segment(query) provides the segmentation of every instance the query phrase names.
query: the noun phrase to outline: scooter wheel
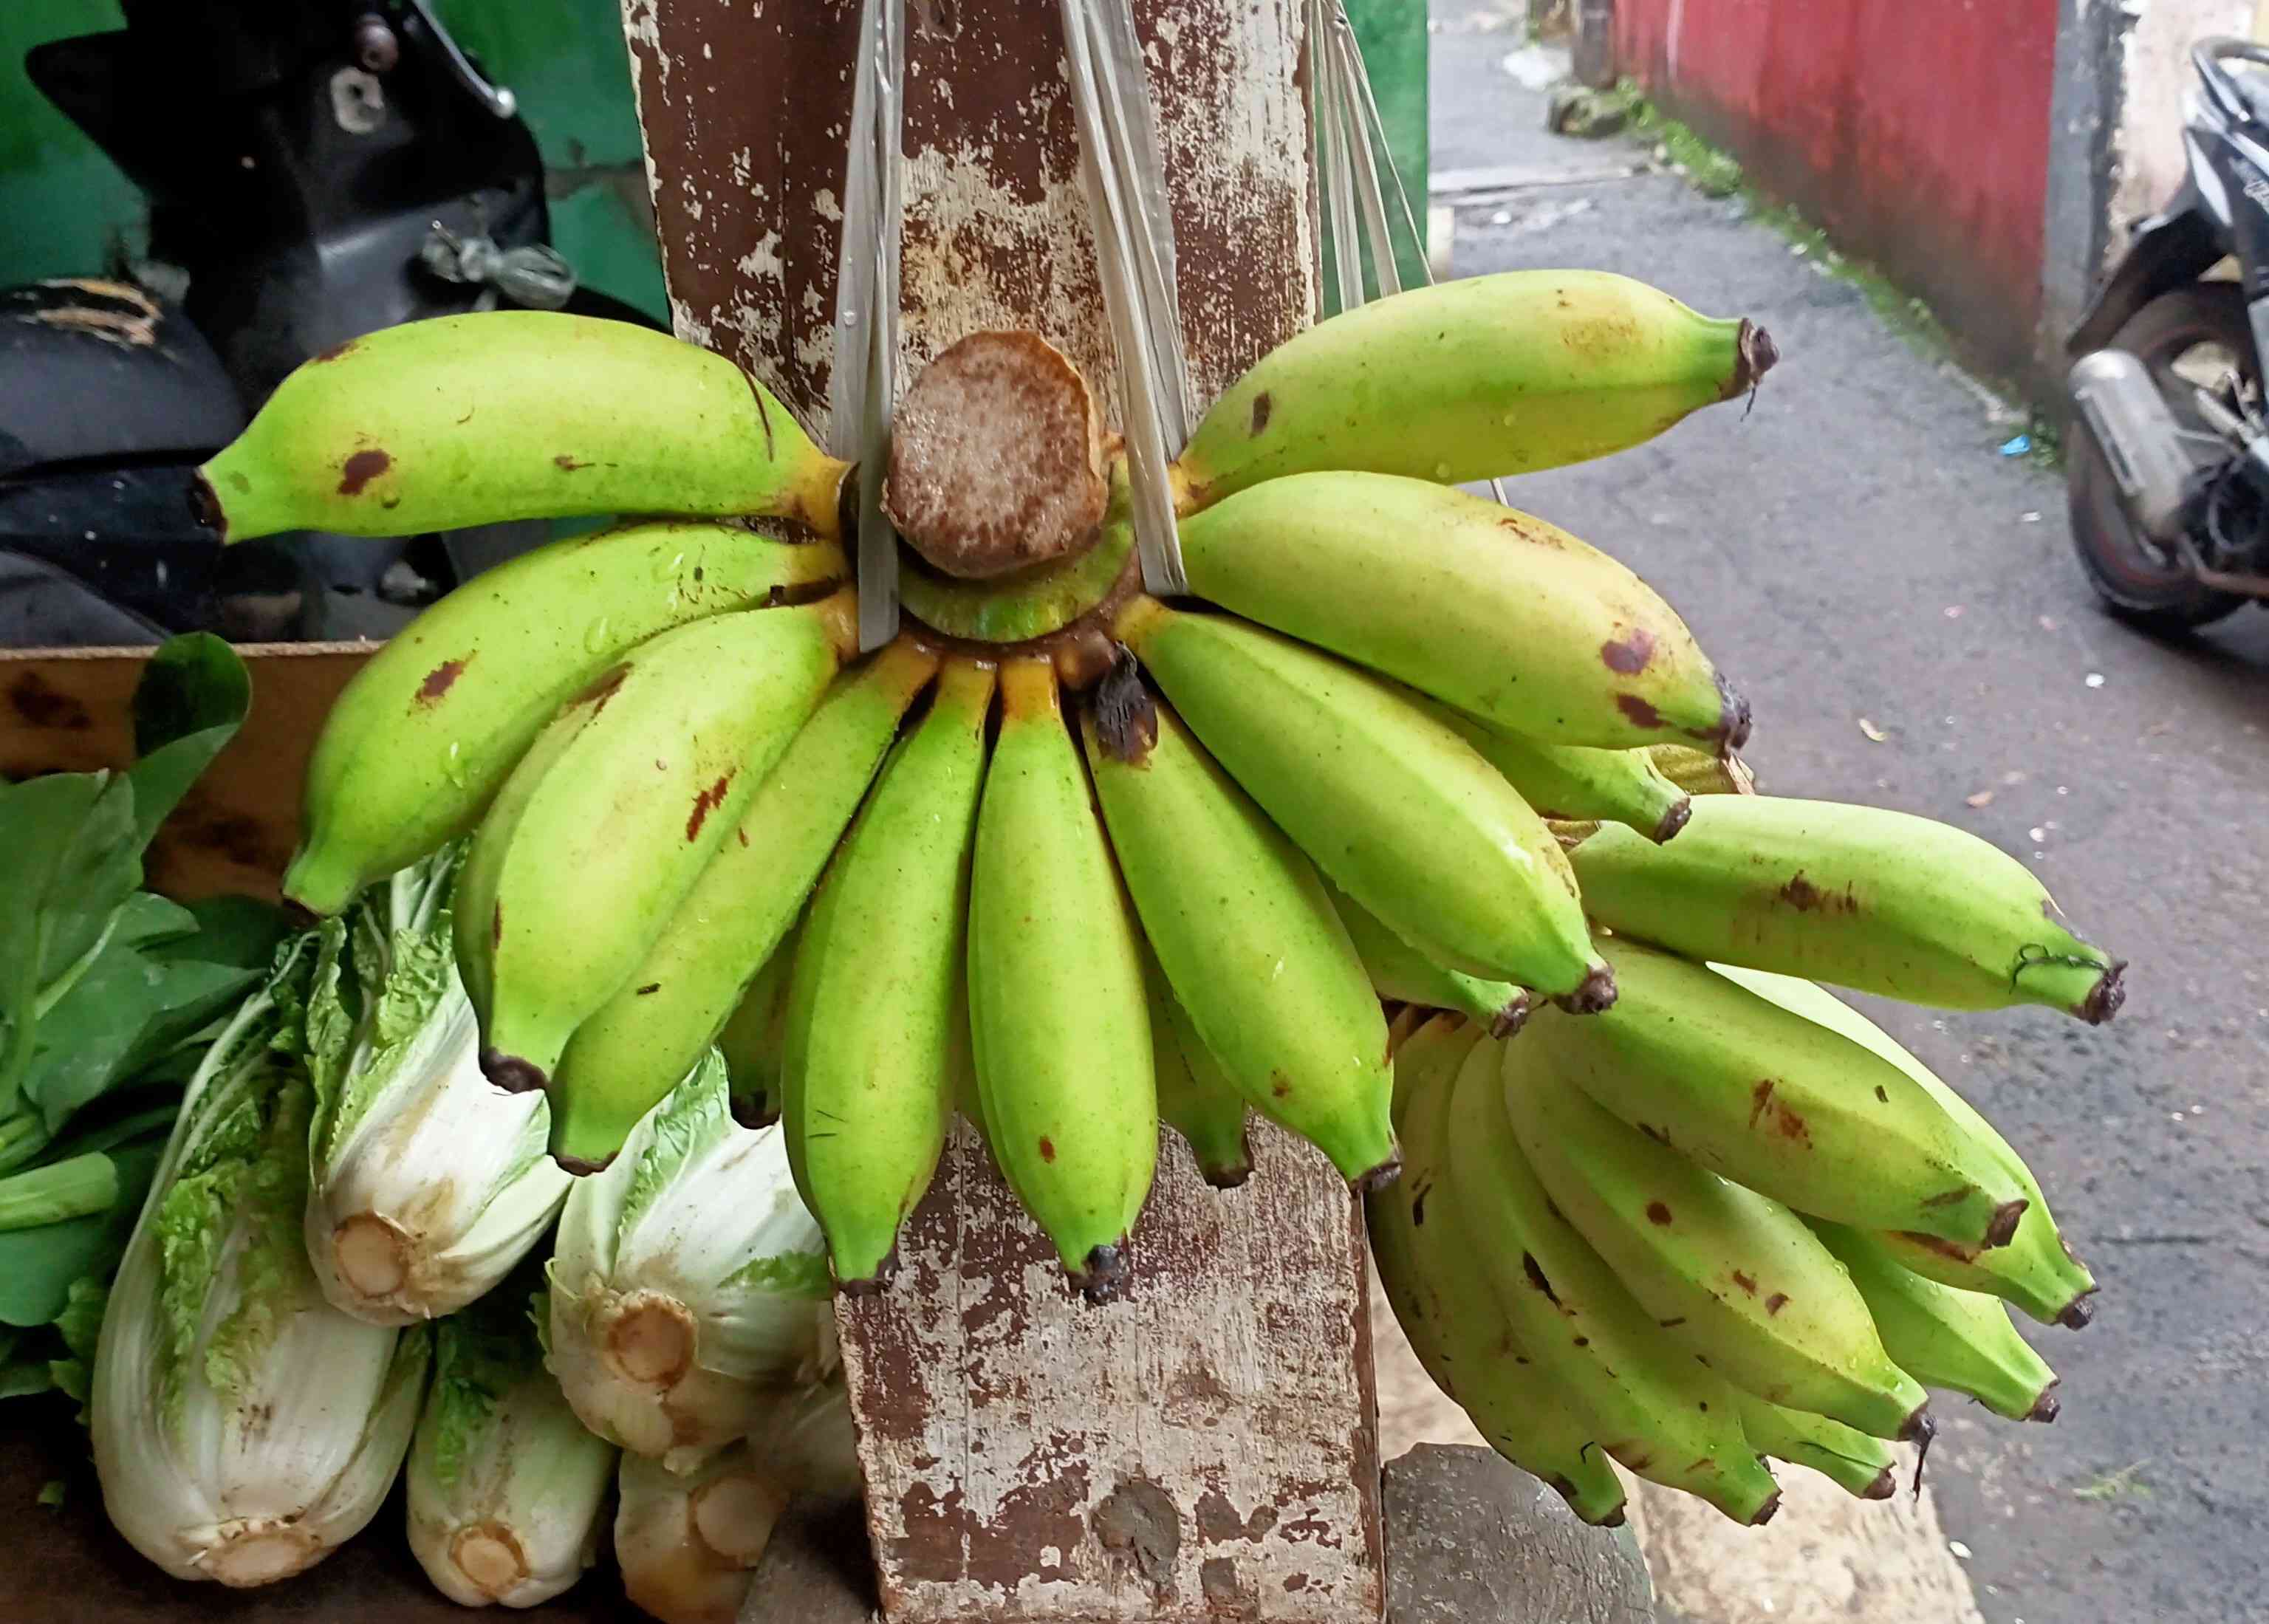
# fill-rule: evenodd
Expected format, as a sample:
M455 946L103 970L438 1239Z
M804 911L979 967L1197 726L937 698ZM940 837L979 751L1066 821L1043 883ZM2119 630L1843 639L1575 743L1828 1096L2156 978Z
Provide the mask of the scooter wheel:
M2105 455L2082 417L2075 414L2067 431L2066 472L2070 526L2073 544L2091 585L2110 614L2140 628L2161 632L2185 632L2221 619L2252 600L2203 585L2146 541L2126 515ZM2259 374L2243 292L2233 283L2198 283L2162 295L2140 308L2116 334L2110 346L2136 355L2156 378L2173 378L2175 363L2194 351L2226 351L2249 384L2258 385ZM2195 424L2198 414L2189 400L2169 394L2169 404L2184 424Z

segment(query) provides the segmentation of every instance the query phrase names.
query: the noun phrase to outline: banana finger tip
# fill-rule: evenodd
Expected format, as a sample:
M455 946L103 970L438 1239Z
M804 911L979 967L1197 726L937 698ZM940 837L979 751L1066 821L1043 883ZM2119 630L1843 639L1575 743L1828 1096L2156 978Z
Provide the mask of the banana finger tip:
M2085 1328L2092 1323L2096 1312L2091 1294L2075 1297L2056 1318L2056 1323L2067 1329L2078 1331Z
M1613 970L1603 963L1594 966L1573 991L1555 1000L1563 1010L1575 1015L1593 1015L1601 1013L1613 1007L1617 999L1617 985Z
M1089 1253L1083 1266L1072 1272L1073 1281L1090 1305L1100 1306L1113 1301L1123 1287L1126 1270L1123 1246L1101 1244Z
M2052 1391L2044 1391L2024 1419L2029 1421L2048 1424L2055 1422L2060 1412L2060 1403Z
M2003 1247L2011 1242L2029 1204L2027 1200L2020 1198L2004 1203L1995 1208L1984 1238L1984 1245L1989 1249Z
M484 1047L479 1057L479 1064L484 1074L491 1084L507 1093L518 1094L545 1088L550 1079L543 1069L521 1057L507 1054L493 1047Z
M1692 816L1691 798L1682 796L1662 815L1652 832L1651 838L1657 844L1667 843L1687 826Z
M1404 1164L1399 1147L1384 1160L1350 1180L1350 1186L1358 1195L1369 1195L1385 1188L1394 1182L1401 1175Z
M1761 1527L1770 1522L1781 1506L1781 1495L1777 1489L1763 1503L1750 1518L1748 1525L1755 1527ZM1888 1474L1887 1470L1885 1475L1887 1480Z
M2081 1019L2091 1025L2099 1025L2109 1022L2117 1014L2125 1000L2124 972L2126 968L2126 961L2113 961L2075 1011Z
M1498 1039L1507 1038L1518 1033L1525 1025L1533 1012L1533 1002L1528 993L1524 991L1519 993L1496 1013L1490 1022L1489 1030L1492 1037Z

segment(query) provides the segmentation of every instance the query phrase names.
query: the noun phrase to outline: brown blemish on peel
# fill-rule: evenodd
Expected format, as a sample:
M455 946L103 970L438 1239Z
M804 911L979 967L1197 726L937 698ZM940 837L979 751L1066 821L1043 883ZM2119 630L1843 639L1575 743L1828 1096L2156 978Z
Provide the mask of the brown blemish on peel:
M1541 1266L1532 1253L1525 1251L1521 1259L1524 1273L1532 1287L1541 1294L1557 1308L1562 1304Z
M1673 1215L1667 1204L1659 1200L1653 1200L1647 1205L1646 1213L1650 1222L1658 1226L1668 1226L1673 1221Z
M572 472L595 466L593 462L587 461L579 461L567 454L560 454L552 459L555 465L563 471Z
M1741 1272L1736 1270L1732 1276L1733 1283L1747 1294L1753 1296L1757 1293L1757 1284L1755 1279Z
M1815 885L1800 870L1776 893L1778 901L1800 912L1824 914L1856 914L1859 910L1853 885L1848 884L1841 894L1824 890Z
M310 359L316 364L326 364L336 361L355 351L358 347L359 340L350 339L320 351Z
M1887 1090L1883 1085L1875 1085L1874 1093L1880 1103L1888 1104L1888 1097Z
M639 986L635 991L635 996L646 996L653 994L660 990L661 983L655 982Z
M626 662L617 665L602 674L588 687L570 702L574 705L591 705L595 717L604 710L605 705L629 675L631 667Z
M1766 1079L1759 1081L1753 1089L1749 1126L1755 1131L1763 1120L1770 1129L1783 1138L1810 1146L1808 1125L1805 1118L1775 1098L1776 1080Z
M492 904L491 939L492 947L500 945L504 927L502 917L501 904L500 900Z
M447 694L462 674L469 657L442 661L425 675L417 691L416 699L418 704L427 705L436 703Z
M1038 1141L1038 1148L1043 1161L1052 1163L1055 1160L1056 1153L1052 1139L1043 1135Z
M1250 432L1252 435L1257 437L1264 432L1270 418L1273 404L1271 394L1263 390L1254 397L1252 408Z
M342 466L342 476L336 489L338 494L352 497L361 494L369 483L388 470L392 465L390 454L381 449L371 448L357 452L349 456Z
M686 827L686 838L689 843L697 840L710 812L721 804L735 773L729 771L720 776L713 785L697 794Z
M1623 675L1636 675L1645 669L1655 650L1656 641L1652 634L1642 627L1633 627L1622 638L1608 639L1600 647L1600 659L1609 669Z
M1649 730L1659 730L1665 726L1660 713L1648 702L1636 695L1622 694L1615 698L1616 707L1635 727Z
M1777 1315L1785 1306L1789 1300L1787 1294L1776 1292L1766 1298L1765 1306L1769 1315Z

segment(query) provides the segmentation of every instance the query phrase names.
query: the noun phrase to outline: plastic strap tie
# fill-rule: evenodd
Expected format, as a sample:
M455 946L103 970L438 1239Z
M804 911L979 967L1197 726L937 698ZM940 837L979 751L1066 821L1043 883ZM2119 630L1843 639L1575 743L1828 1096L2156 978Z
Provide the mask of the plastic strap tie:
M1129 468L1131 506L1144 586L1155 596L1185 595L1188 587L1174 520L1171 459L1188 437L1194 408L1179 317L1173 227L1162 149L1149 89L1146 63L1129 0L1060 0L1066 56L1079 137L1082 176L1096 237L1099 278L1120 373L1121 414Z
M905 48L905 0L864 0L854 74L834 318L835 355L830 378L831 451L856 465L858 496L855 558L860 650L868 653L895 638L899 624L898 538L883 512L882 498L897 388L903 207L902 117Z

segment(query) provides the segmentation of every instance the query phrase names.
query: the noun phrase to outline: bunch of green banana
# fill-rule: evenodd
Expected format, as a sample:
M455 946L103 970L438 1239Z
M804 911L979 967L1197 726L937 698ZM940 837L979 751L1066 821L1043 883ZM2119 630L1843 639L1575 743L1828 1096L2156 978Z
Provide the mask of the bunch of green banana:
M1901 814L1762 797L1737 757L1750 715L1677 612L1622 565L1556 528L1454 486L1626 448L1755 385L1775 353L1763 333L1600 272L1516 272L1408 294L1334 318L1263 358L1208 411L1171 469L1187 600L1143 596L1133 563L1131 484L1090 412L1068 454L996 459L1075 475L1079 491L980 489L986 437L1047 432L999 418L1012 387L957 429L942 384L891 469L962 531L903 535L904 631L883 649L856 653L838 462L729 362L651 333L558 315L457 317L374 333L297 372L203 476L207 516L229 540L299 528L376 535L581 513L660 516L540 550L460 587L371 660L336 704L312 761L289 896L320 914L453 838L471 836L453 918L491 1078L549 1091L554 1156L588 1170L717 1045L743 1120L777 1117L841 1289L877 1289L960 1111L1075 1283L1100 1301L1134 1267L1163 1127L1224 1192L1253 1176L1249 1112L1290 1130L1363 1192L1389 1295L1421 1355L1500 1447L1598 1521L1620 1515L1613 1460L1755 1523L1778 1502L1760 1455L1800 1461L1866 1495L1888 1481L1881 1439L1922 1433L1925 1383L2045 1419L2051 1378L1979 1292L2070 1325L2093 1290L2015 1152L1911 1055L1801 976L1956 1008L2041 1002L2103 1020L2118 1003L2119 964L2072 934L2025 871L1970 836ZM1086 540L1066 520L1044 561L989 573L1018 512L1103 515ZM909 463L917 444L957 445L955 478Z

